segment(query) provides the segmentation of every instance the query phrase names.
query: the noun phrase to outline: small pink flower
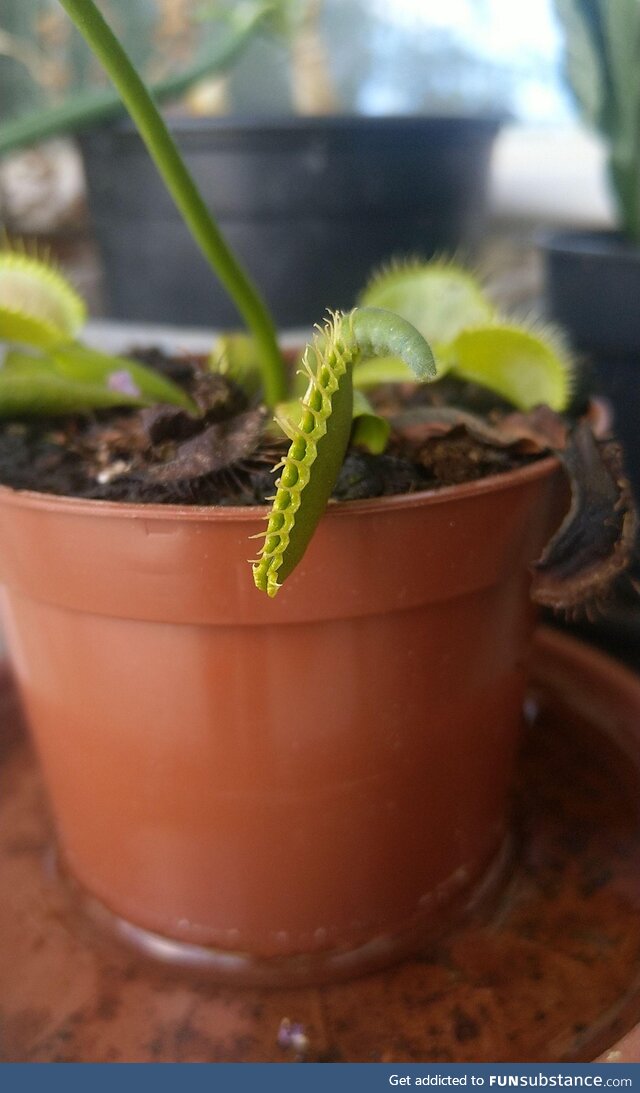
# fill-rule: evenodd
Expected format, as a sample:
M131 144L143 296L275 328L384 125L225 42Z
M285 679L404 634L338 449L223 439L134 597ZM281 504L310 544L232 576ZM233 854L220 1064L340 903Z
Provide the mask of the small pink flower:
M109 390L122 394L138 398L141 396L141 390L135 382L130 374L125 368L108 374L107 385Z

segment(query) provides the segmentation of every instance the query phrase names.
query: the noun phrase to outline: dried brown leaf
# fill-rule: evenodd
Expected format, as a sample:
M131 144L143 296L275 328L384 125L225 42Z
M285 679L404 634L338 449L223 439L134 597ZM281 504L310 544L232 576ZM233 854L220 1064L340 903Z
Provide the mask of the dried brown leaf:
M613 441L597 443L587 422L581 422L574 428L563 451L557 453L565 468L570 482L572 499L569 512L537 563L532 597L539 604L572 614L589 614L605 602L615 583L632 561L638 522L629 484L623 473L619 446Z
M561 450L567 442L567 425L563 418L546 407L539 407L527 413L515 412L498 418L491 422L470 412L450 407L421 407L406 412L393 420L394 429L413 446L420 446L432 439L446 436L456 430L464 430L475 440L492 447L513 449L522 454L542 454L550 450Z
M223 471L253 455L259 444L263 433L265 414L260 410L252 410L230 419L212 424L197 435L179 444L173 456L161 463L148 467L147 477L153 482L187 482Z

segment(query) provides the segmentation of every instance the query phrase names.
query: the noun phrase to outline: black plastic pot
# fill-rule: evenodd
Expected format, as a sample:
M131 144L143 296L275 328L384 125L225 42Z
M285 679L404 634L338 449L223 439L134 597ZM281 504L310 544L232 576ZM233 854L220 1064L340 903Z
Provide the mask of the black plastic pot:
M472 251L484 228L490 151L500 122L481 118L338 118L288 118L283 120L171 119L170 127L228 241L244 261L267 300L280 326L305 325L319 320L327 307L350 307L372 268L397 254L425 254L458 248ZM129 124L88 132L80 138L88 183L90 207L105 266L110 315L115 317L189 324L232 325L238 320L222 289L212 279L184 227L138 136Z
M596 386L612 403L615 415L616 431L624 447L627 468L638 500L640 501L640 248L629 243L616 233L602 232L565 232L547 236L543 242L547 313L567 329L576 348L586 353L592 362Z

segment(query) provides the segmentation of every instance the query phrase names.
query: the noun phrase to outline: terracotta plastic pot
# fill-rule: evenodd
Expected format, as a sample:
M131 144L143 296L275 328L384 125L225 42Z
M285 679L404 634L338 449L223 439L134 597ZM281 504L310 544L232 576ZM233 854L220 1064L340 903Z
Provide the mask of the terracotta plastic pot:
M529 567L558 519L558 470L555 461L547 459L513 473L431 493L331 506L304 561L274 602L255 591L246 560L253 549L247 538L262 528L261 509L202 509L89 502L0 489L0 564L6 628L15 670L46 776L63 862L74 879L143 947L168 957L207 963L237 981L303 982L363 971L407 952L443 909L472 899L504 852L508 796L517 741L533 612L528 601Z

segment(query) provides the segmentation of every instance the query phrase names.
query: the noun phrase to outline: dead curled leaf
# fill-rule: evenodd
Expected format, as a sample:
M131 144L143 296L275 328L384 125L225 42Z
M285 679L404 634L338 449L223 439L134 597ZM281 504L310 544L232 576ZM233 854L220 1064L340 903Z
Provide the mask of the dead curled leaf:
M535 603L572 614L589 614L600 609L607 600L616 581L632 563L638 522L629 484L623 472L620 447L614 441L597 442L587 422L581 422L574 429L564 450L556 452L564 467L571 485L571 503L568 513L536 565L532 596Z
M202 420L189 415L186 411L166 404L159 404L142 410L139 415L142 429L149 445L157 445L169 441L182 441L194 436L202 427Z
M571 487L571 505L566 517L535 566L532 597L536 603L570 615L590 614L599 610L606 602L618 580L633 561L638 522L629 484L623 472L620 448L613 440L597 441L588 422L584 420L571 429L563 418L544 406L527 413L513 413L489 422L473 414L453 408L422 407L401 415L394 420L395 429L415 448L462 430L480 443L532 456L554 453L564 467Z
M491 422L470 412L448 407L423 407L403 413L393 420L393 427L412 445L418 446L438 437L446 436L456 430L463 430L474 439L491 447L510 448L521 454L532 455L561 450L566 445L568 428L565 420L547 407L541 406L527 413L516 412L501 417Z
M140 411L139 419L150 444L155 445L168 441L180 442L202 432L204 426L235 417L247 408L246 401L240 389L235 387L224 377L210 373L202 374L197 373L189 392L200 409L200 416L193 416L182 408L167 404L159 404Z
M220 472L253 455L261 440L264 427L265 413L260 410L252 410L232 418L212 424L196 435L178 444L172 457L160 463L150 465L146 472L149 480L155 482L171 482L190 481Z

